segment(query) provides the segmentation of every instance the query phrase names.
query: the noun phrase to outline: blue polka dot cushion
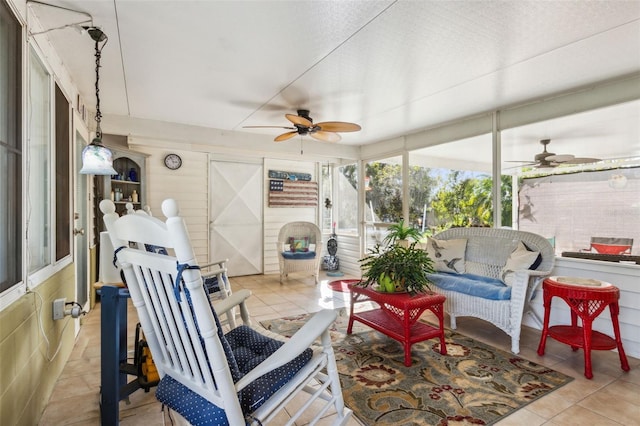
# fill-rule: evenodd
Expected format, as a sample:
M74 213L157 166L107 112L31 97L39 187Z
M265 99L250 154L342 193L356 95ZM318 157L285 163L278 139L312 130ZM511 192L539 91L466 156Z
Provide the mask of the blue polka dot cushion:
M226 415L222 409L209 402L199 395L177 381L167 374L161 380L156 391L156 398L161 402L184 417L191 425L196 426L214 425L227 426L229 425Z
M168 253L165 247L148 244L145 244L145 249L147 252L151 252L164 255L168 255Z
M211 276L213 277L208 277L203 279L203 283L205 288L205 291L210 295L216 292L220 292L220 287L217 276Z
M156 394L158 400L172 409L179 413L193 425L228 425L227 421L223 411L171 377L167 375L160 381ZM235 382L282 346L283 342L266 337L246 326L242 325L226 334L223 338L228 344L232 354L227 353L227 358L234 361L231 370ZM240 404L244 413L248 414L254 411L286 383L311 359L312 353L311 349L307 349L292 361L266 374L250 384L239 393ZM238 377L236 367L241 371Z
M305 351L288 363L268 373L251 383L240 392L240 404L245 413L253 412L267 399L288 382L312 357L312 349L306 349ZM225 335L233 351L238 366L243 376L263 361L285 343L266 337L247 326L241 325Z

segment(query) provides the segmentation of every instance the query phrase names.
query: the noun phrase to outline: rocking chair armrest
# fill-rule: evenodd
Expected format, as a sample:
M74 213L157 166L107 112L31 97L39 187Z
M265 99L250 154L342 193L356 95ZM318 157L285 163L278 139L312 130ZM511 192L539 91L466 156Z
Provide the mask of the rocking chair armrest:
M224 258L226 259L217 260L201 265L200 264L201 269L206 269L212 266L217 265L218 265L219 268L223 268L226 269L225 265L229 260L228 258Z
M213 306L216 312L219 316L240 305L244 305L244 302L251 296L251 292L246 289L241 289L233 293L226 298L225 299L221 299L213 303Z
M277 350L261 363L239 380L236 384L237 391L240 391L249 384L265 374L291 361L305 350L311 347L314 341L324 333L329 331L328 329L335 320L337 316L336 312L332 310L326 309L317 313L299 330Z
M214 276L218 276L227 272L227 268L213 268L205 272L202 272L201 275L204 278L209 278ZM201 269L203 268L207 268L205 267L201 267Z

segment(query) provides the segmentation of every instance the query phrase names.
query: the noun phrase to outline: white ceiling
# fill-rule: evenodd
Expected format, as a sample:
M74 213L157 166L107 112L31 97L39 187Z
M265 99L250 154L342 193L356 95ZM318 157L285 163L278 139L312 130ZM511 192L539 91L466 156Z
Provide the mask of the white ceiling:
M109 116L123 116L202 126L221 130L267 134L266 141L285 131L278 129L243 130L246 125L290 125L283 115L299 108L310 109L314 121L351 121L362 125L362 132L342 134L341 144L362 145L388 139L462 117L640 72L640 1L267 1L229 1L53 0L48 3L88 13L110 38L103 51L100 84L101 107L106 123ZM640 154L640 101L503 132L503 159L528 159L542 150L537 140L551 137L554 152L607 158ZM87 34L65 28L34 36L39 41L46 36L53 44L87 104L95 104L93 42ZM28 6L46 30L84 19L83 15L31 2Z

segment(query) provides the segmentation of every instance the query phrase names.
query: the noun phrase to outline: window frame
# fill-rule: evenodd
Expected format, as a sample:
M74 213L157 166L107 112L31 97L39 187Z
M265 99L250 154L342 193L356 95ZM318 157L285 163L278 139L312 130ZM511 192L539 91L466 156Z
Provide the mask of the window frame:
M332 221L336 224L335 231L336 235L340 235L352 237L359 237L361 234L359 206L360 202L360 185L359 180L361 164L359 161L353 161L342 164L334 164L331 169L331 173L333 196L332 201L333 205L332 210ZM342 228L340 214L341 206L345 197L343 193L340 190L340 168L354 165L356 174L356 192L355 197L357 210L355 218L355 226L352 228Z
M6 77L7 87L13 86L16 90L12 93L7 93L7 108L17 112L15 116L7 115L8 140L3 143L7 150L18 157L11 165L17 168L14 172L13 179L10 179L10 167L5 168L6 178L1 180L7 192L7 201L16 205L15 210L6 205L8 211L13 211L14 217L8 217L7 229L15 239L15 246L7 245L8 253L12 248L14 253L13 258L7 256L7 262L18 264L15 270L7 274L8 278L6 285L0 288L0 310L9 305L24 293L24 256L25 250L23 226L24 216L24 199L23 195L24 179L24 141L25 127L24 123L25 111L25 71L26 67L25 38L25 30L17 12L9 3L3 2L1 7L2 18L8 20L7 32L9 36L7 40L8 64L14 61L15 67L8 65L6 69L8 73ZM9 142L15 137L15 145ZM8 133L13 127L13 134ZM15 56L10 55L15 52Z
M57 87L68 102L69 111L67 115L69 131L73 128L72 121L73 109L62 87L58 85L56 76L42 51L34 39L25 42L25 28L15 11L8 7L10 12L20 28L20 35L17 48L20 53L20 68L18 72L20 115L18 119L20 159L17 166L20 167L20 177L19 188L8 187L8 191L17 191L17 201L21 207L17 226L20 230L20 280L0 291L0 311L4 310L28 291L38 286L73 262L74 242L71 235L73 199L69 193L68 200L69 222L67 235L57 235L57 190L62 187L57 183L56 168L57 147L56 138L57 121L56 117L55 96ZM32 130L28 121L30 105L30 95L31 55L35 56L47 74L46 86L50 100L48 107L48 121L49 133L46 154L49 164L49 168L46 178L47 182L45 189L50 197L46 213L50 243L47 250L48 261L36 270L29 272L30 267L28 259L28 209L43 209L42 205L30 205L27 199L29 180L28 174L30 159L30 139ZM68 186L70 191L73 185L71 156L72 147L69 139L66 153L66 169L64 173L68 174ZM58 256L56 249L60 237L64 239L69 249L67 253Z
M55 93L57 82L55 75L38 45L30 42L27 47L28 51L36 56L44 68L48 75L49 109L49 143L48 158L50 166L48 172L48 190L50 195L48 212L49 228L49 262L37 270L30 272L26 254L28 247L24 246L24 267L28 282L28 287L34 288L72 263L73 259L73 240L68 234L70 252L56 260L56 249L58 240L57 229L57 198L56 157L57 153L55 137L56 133L56 118ZM25 152L29 150L28 142L31 135L24 140ZM24 170L28 170L28 155L23 159L24 165ZM30 61L27 65L30 73L31 65ZM42 206L31 206L33 210ZM26 122L27 132L31 131ZM26 175L24 187L27 187ZM72 203L72 197L69 197L69 203ZM60 86L60 90L64 96L64 92ZM72 128L70 120L68 128ZM67 151L71 153L71 145ZM70 165L67 173L71 173ZM72 159L68 156L68 162ZM67 208L72 209L71 204ZM27 221L24 226L27 228Z

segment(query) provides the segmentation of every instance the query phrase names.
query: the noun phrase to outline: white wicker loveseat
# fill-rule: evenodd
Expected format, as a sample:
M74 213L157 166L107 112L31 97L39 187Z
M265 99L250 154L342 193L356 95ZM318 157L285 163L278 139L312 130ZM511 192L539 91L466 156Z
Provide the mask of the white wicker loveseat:
M546 238L532 233L508 229L484 228L451 228L432 237L435 242L446 240L466 240L463 257L465 262L458 262L464 274L459 275L462 280L472 274L473 282L461 283L455 281L449 286L441 286L440 279L458 279L455 273L451 274L439 271L430 275L433 290L446 296L445 312L449 314L451 328L456 329L456 316L469 316L488 321L501 329L512 338L512 351L518 354L522 320L524 313L530 311L539 322L539 319L531 309L529 304L542 280L550 274L555 262L554 249ZM507 261L513 266L512 259L524 246L528 252L539 252L539 256L533 253L523 253L535 257L534 264L509 272L509 279L505 279ZM497 291L501 292L501 300L496 300L482 292L468 291L468 287L473 287L477 284L481 285L485 281L496 281ZM434 261L437 267L440 254L436 252ZM502 284L503 279L511 285ZM426 244L433 244L431 240Z

